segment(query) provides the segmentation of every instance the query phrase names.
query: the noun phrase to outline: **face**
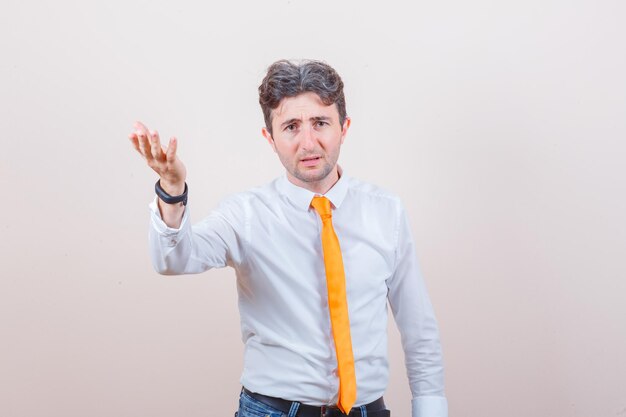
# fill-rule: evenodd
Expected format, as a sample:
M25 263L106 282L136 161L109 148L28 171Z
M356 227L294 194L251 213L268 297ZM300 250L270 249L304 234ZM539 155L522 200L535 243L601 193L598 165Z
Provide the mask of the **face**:
M286 169L289 180L299 186L321 194L326 193L338 179L337 162L341 148L350 124L350 119L346 118L342 126L339 122L339 115L335 104L328 106L323 103L317 94L311 92L307 92L294 97L284 98L276 109L272 111L272 125L273 135L263 127L263 134L279 157L280 161Z

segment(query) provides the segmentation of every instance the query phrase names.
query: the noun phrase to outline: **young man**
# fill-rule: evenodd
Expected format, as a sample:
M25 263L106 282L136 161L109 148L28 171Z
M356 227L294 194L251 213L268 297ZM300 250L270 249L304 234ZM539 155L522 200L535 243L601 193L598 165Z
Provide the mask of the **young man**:
M390 416L382 398L388 382L387 339L387 300L401 333L411 391L413 417L447 417L447 402L444 394L442 358L437 323L421 276L406 215L398 198L378 188L346 176L337 163L351 121L346 115L342 78L328 65L317 61L293 62L277 61L269 69L258 91L265 121L262 133L286 169L285 175L264 186L230 197L199 224L191 226L187 203L186 168L176 155L177 139L171 138L167 149L161 147L159 136L138 122L129 140L161 178L155 187L158 196L151 205L150 252L155 269L162 274L200 273L212 268L230 266L235 268L245 354L238 417L267 416Z

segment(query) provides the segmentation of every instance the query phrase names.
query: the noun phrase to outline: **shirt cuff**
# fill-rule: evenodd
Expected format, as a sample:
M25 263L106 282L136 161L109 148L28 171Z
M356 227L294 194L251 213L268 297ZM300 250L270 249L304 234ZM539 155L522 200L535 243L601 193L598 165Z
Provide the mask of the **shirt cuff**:
M162 219L158 205L158 197L155 197L153 201L149 204L149 208L151 213L151 223L155 230L160 234L166 236L173 236L178 234L185 229L188 222L189 212L188 208L185 206L182 219L181 224L179 228L172 228L166 225Z
M446 397L436 396L420 396L412 399L412 417L448 417L448 406Z

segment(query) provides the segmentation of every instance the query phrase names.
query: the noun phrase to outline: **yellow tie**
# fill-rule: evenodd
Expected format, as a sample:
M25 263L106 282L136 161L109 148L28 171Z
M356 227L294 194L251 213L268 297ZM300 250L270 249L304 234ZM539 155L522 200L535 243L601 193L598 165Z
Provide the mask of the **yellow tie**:
M329 307L331 323L338 365L339 387L339 393L338 406L344 414L348 414L356 400L356 382L347 303L345 275L340 246L332 224L332 213L329 199L323 197L314 197L311 204L320 216L323 224L321 236L326 274Z

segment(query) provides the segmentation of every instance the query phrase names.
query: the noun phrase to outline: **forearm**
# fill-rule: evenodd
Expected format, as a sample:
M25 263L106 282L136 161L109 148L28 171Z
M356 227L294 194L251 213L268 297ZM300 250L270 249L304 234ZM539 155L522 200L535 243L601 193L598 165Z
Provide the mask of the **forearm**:
M163 221L168 227L176 229L180 228L185 208L182 202L171 204L166 203L159 198L158 201L158 207ZM184 184L169 184L161 180L161 186L166 193L172 196L177 196L183 194L185 188Z
M409 291L408 287L400 291L414 296L404 298L397 292L393 293L395 319L401 334L403 347L405 355L405 362L409 384L412 394L412 417L447 417L447 402L444 389L444 370L441 345L437 323L430 302L423 286L418 291Z
M154 268L158 273L166 275L174 275L187 273L186 266L191 255L190 234L188 218L184 210L180 217L175 225L167 224L160 207L161 204L168 206L156 197L150 205L151 215L151 224L149 230L149 244L151 260Z
M158 199L158 206L161 217L163 221L168 227L176 229L180 228L182 221L185 209L185 207L182 202L174 204L169 204L165 203L160 199Z

